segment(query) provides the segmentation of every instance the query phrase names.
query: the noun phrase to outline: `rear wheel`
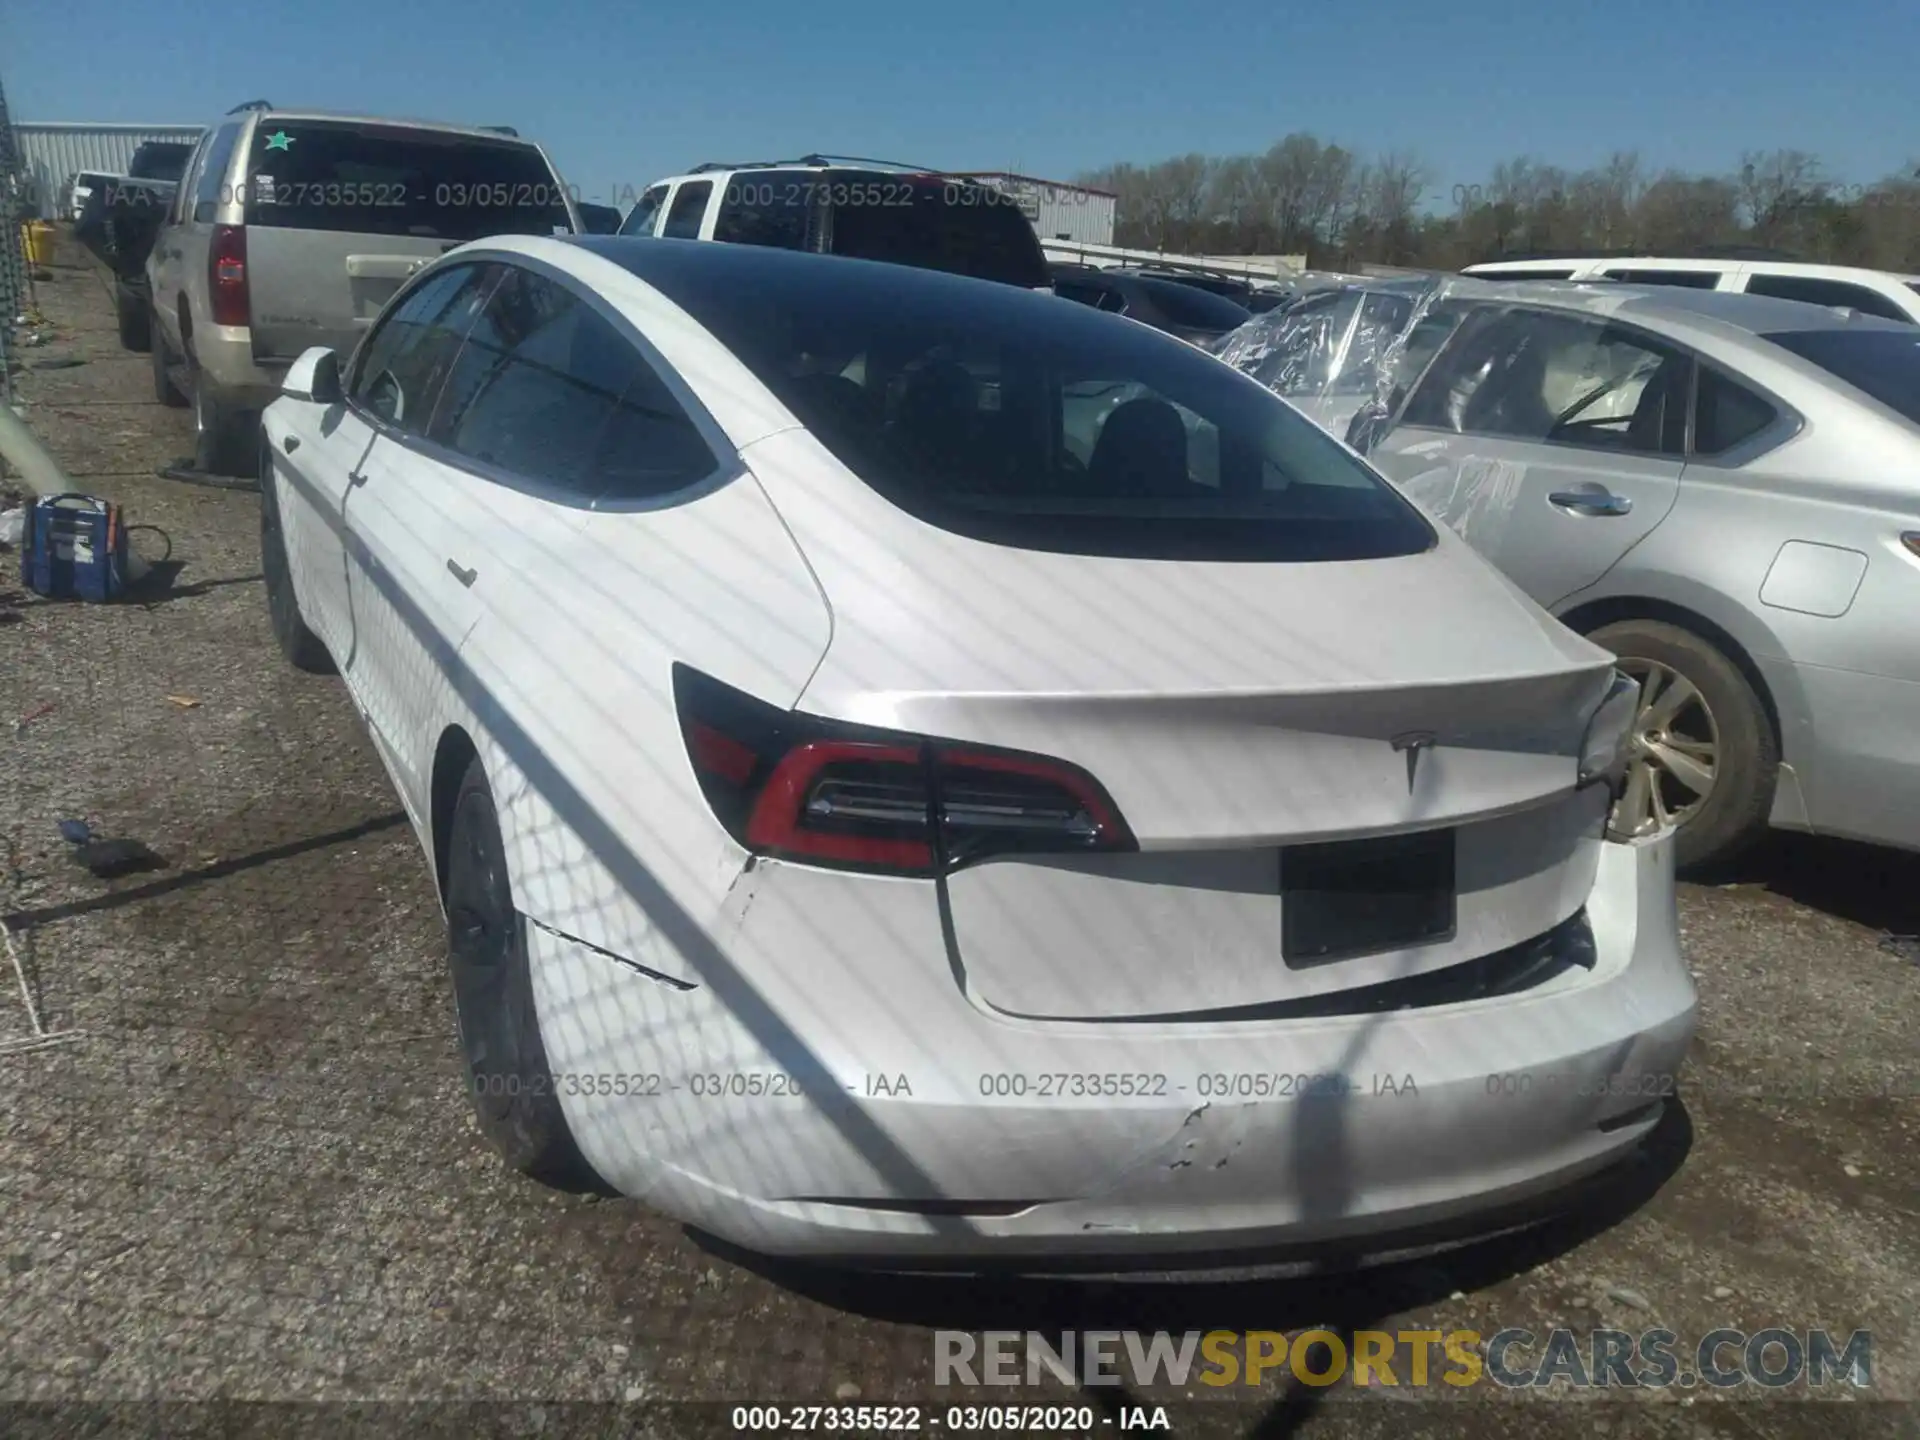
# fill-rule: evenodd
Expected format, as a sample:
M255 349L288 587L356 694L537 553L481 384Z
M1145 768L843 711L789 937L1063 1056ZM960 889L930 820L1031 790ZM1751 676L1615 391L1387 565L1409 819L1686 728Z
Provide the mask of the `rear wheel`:
M115 294L117 323L120 342L125 349L135 353L147 353L151 348L150 307L145 297L134 291L124 282L117 282Z
M312 673L330 673L335 667L327 648L301 618L292 576L268 457L263 453L261 460L261 542L262 568L270 621L277 642L285 658L298 669Z
M445 887L450 965L468 1085L481 1132L513 1169L549 1184L573 1189L598 1188L602 1184L579 1152L564 1117L548 1063L536 1013L522 918L514 907L495 807L481 763L475 758L460 785L449 828Z
M252 475L256 458L256 423L251 415L225 407L213 393L203 370L194 364L192 398L195 432L195 468L210 475L246 477Z
M1678 626L1650 620L1627 620L1600 627L1589 638L1618 655L1621 669L1640 682L1643 693L1631 736L1627 780L1615 814L1616 827L1634 835L1649 835L1677 826L1676 861L1683 867L1717 866L1734 858L1767 829L1780 762L1778 741L1762 702L1737 665L1704 638Z
M188 403L187 398L174 382L168 369L173 359L156 316L150 309L148 315L149 350L155 399L159 403L170 408L184 408Z

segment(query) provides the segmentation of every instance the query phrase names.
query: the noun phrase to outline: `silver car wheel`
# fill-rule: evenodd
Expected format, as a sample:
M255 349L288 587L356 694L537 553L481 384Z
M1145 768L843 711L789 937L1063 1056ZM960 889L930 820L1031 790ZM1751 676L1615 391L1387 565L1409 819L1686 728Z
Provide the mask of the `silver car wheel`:
M1614 813L1615 831L1636 837L1653 836L1688 822L1711 796L1716 779L1720 740L1718 724L1699 689L1681 673L1657 661L1622 656L1618 666L1641 683L1641 696L1630 736L1626 780Z

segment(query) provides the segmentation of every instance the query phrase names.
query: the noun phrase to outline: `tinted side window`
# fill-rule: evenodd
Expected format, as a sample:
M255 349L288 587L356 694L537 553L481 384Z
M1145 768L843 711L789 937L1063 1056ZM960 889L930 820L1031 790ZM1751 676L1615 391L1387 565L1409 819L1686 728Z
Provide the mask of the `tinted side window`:
M1910 321L1910 317L1889 299L1864 286L1821 278L1766 274L1751 274L1746 285L1748 293L1832 307L1848 307L1865 314L1901 321Z
M628 214L619 231L623 235L650 236L653 232L655 221L668 189L665 185L656 185L644 192Z
M181 181L176 191L167 219L167 223L180 224L191 211L194 188L197 184L202 162L213 141L213 132L207 132L195 146ZM76 174L71 183L77 185L80 177Z
M217 207L224 200L232 198L227 182L228 168L240 130L240 122L231 122L221 126L212 139L198 173L193 200L194 207L193 216L195 223L209 223L213 221Z
M662 235L667 238L698 239L707 202L711 192L711 181L684 182L676 191Z
M1711 368L1701 366L1697 385L1694 449L1697 454L1711 456L1723 453L1763 430L1777 418L1777 412L1769 402Z
M713 471L715 461L703 440L630 340L571 290L530 271L507 269L469 335L430 426L429 438L484 464L549 484L584 498L645 496L677 489Z
M1410 402L1405 423L1469 433L1638 453L1680 453L1680 415L1688 362L1683 356L1596 321L1548 312L1511 311L1470 321L1457 342L1430 371Z
M1123 307L1124 301L1114 292L1102 286L1066 281L1056 281L1054 288L1058 295L1093 308L1117 312Z
M1871 329L1849 326L1771 334L1763 337L1822 368L1841 381L1920 425L1920 333L1912 329Z
M807 171L759 171L738 173L724 190L713 239L796 250L809 249L809 217L816 195L827 187L813 183Z
M1233 301L1206 290L1169 281L1143 277L1136 281L1148 298L1168 320L1175 324L1199 328L1229 330L1236 328L1251 318L1251 314Z
M1606 278L1629 284L1705 289L1714 289L1719 284L1720 272L1706 270L1650 269L1610 269L1602 272Z
M1014 199L993 187L936 178L906 180L879 172L837 172L820 189L832 195L830 254L926 268L1034 288L1047 288L1051 277L1036 234Z
M349 396L382 420L415 433L424 433L441 387L493 279L493 267L462 265L439 271L419 285L381 318L357 352Z

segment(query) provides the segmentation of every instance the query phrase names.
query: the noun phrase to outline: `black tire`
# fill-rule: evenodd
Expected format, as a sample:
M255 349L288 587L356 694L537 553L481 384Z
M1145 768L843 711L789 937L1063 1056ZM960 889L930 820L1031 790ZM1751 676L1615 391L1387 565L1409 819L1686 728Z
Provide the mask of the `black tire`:
M270 624L281 652L294 667L313 674L332 673L336 667L325 645L301 620L283 534L269 459L263 453L261 467L261 544L262 566Z
M158 403L169 408L185 408L188 403L187 397L173 382L168 368L173 359L157 320L151 309L148 316L149 349L155 398Z
M1660 667L1692 684L1706 713L1713 746L1713 779L1705 797L1680 823L1676 843L1676 864L1687 869L1717 868L1734 859L1767 830L1780 766L1780 745L1768 713L1741 669L1713 644L1689 630L1663 622L1634 619L1603 625L1588 637L1617 655L1628 673L1644 674L1650 665ZM1691 731L1697 745L1699 730Z
M123 281L115 285L116 317L120 342L126 350L136 353L149 353L152 348L152 339L149 304L146 298L131 290Z
M195 469L214 475L253 478L258 457L258 416L227 408L216 397L203 372L194 363L192 399L195 429Z
M461 783L448 830L445 884L450 966L467 1083L480 1131L513 1170L550 1185L571 1190L605 1190L605 1186L580 1153L565 1120L540 1034L526 949L525 922L514 907L495 806L481 763L475 758Z

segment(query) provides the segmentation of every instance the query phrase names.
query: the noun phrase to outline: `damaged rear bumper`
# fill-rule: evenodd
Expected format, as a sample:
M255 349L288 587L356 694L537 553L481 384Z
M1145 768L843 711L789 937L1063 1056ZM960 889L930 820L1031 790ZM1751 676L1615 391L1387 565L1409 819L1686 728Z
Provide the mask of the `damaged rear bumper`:
M926 920L918 882L881 882L794 867L762 866L690 990L674 988L549 930L527 927L542 1031L566 1116L585 1156L613 1186L721 1238L764 1253L915 1265L972 1262L1116 1265L1314 1247L1359 1252L1397 1237L1485 1230L1619 1161L1654 1131L1694 1030L1695 994L1677 948L1670 838L1605 846L1587 908L1598 959L1519 994L1422 1009L1280 1021L1105 1023L1009 1021L970 1000Z

